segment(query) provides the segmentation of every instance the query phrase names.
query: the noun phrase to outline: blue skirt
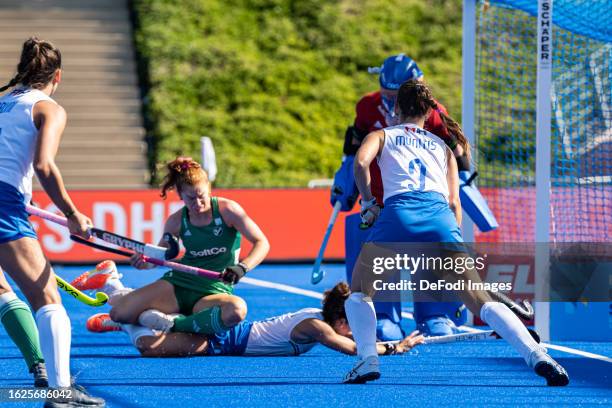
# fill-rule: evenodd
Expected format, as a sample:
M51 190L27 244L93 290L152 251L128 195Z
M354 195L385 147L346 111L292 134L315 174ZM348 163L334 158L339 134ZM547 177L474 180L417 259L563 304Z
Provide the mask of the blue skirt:
M250 332L253 323L248 321L243 321L226 332L221 334L216 334L209 337L209 346L207 352L208 355L224 355L239 356L243 355L246 349Z
M36 234L31 224L28 219L28 214L26 210L23 194L18 191L15 187L4 182L0 182L0 244L27 237L37 239Z
M460 228L453 213L450 208L448 203L442 195L436 192L410 192L396 195L388 198L380 216L373 226L367 242L441 242L452 243L463 242Z

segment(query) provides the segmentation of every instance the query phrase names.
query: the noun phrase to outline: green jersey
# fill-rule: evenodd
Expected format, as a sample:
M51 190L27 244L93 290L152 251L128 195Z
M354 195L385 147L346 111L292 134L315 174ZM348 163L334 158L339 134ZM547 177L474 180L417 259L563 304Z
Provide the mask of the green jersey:
M238 264L240 249L241 235L236 229L225 224L220 214L217 197L211 197L212 213L212 222L205 226L195 226L190 222L187 207L183 207L181 221L180 236L186 251L183 257L179 262L183 264L214 271L223 272L226 268ZM171 278L172 284L195 290L213 293L232 293L233 286L220 280L212 279L200 276L196 276L178 271L170 271L164 277Z

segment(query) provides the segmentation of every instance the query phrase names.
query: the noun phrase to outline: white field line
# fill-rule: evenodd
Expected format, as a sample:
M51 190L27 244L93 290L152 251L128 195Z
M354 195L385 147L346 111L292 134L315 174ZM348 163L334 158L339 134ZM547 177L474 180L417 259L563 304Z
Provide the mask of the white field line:
M243 277L240 282L255 286L269 288L300 295L321 300L324 297L322 293L310 290L302 289L297 287L248 277ZM601 355L567 347L544 343L541 344L548 348L567 353L577 355L610 363L612 363L612 358ZM480 332L482 330L466 326L461 326L460 329L469 332ZM402 312L402 317L413 320L413 314L406 312Z

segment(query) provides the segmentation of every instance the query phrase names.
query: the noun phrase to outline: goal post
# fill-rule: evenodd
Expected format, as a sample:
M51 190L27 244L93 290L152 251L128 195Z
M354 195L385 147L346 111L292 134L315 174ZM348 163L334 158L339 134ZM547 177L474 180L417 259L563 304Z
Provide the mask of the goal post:
M499 229L485 234L475 231L475 242L528 243L612 243L612 28L612 1L606 0L464 0L463 127L471 133L479 175L479 187L499 223ZM546 338L563 332L554 327L556 304L536 303L536 326ZM546 299L547 276L535 274L537 299ZM545 245L539 245L543 252L536 256L537 270L548 270L548 251ZM579 307L560 304L566 313ZM610 307L604 304L590 304L587 308Z

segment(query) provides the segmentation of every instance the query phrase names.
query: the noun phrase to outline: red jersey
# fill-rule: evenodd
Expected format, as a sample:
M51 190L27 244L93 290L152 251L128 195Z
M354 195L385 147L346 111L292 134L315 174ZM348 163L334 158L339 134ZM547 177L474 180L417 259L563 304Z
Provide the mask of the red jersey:
M386 111L382 104L380 90L364 95L356 105L356 116L354 126L360 130L370 132L388 127L386 120ZM449 136L442 122L440 115L437 111L432 111L424 126L426 130L438 136L448 142ZM373 161L370 166L371 180L371 189L379 204L383 205L383 189L380 171L377 161ZM445 113L447 113L446 109L443 105L436 101L439 109Z

